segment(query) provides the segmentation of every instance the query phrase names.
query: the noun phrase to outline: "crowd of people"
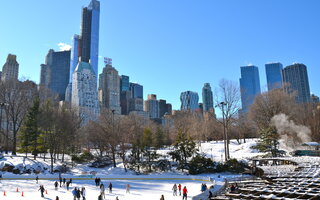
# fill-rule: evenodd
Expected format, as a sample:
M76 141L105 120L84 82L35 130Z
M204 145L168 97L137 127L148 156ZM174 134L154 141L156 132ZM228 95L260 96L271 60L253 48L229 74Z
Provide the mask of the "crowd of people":
M182 200L187 200L187 197L188 191L186 186L183 187L181 184L174 184L172 188L173 194L173 196L182 196ZM85 187L80 188L76 187L74 187L73 191L72 189L73 200L81 200L81 196L82 200L86 200L86 191ZM105 188L105 186L103 182L102 184L101 178L96 177L98 178L95 178L95 185L100 188L100 193L98 197L98 200L102 200L106 199ZM71 177L67 182L66 178L63 178L63 180L60 176L59 179L60 185L57 180L54 183L55 190L57 191L59 187L63 187L66 186L66 189L69 190L69 186L72 185L72 181ZM40 190L41 196L42 197L44 197L44 192L47 192L46 191L43 185L40 185L39 192ZM207 190L208 189L207 185L204 183L202 184L201 185L201 192L203 192ZM131 185L127 183L125 187L126 193L130 193ZM113 186L111 182L109 182L108 186L109 192L111 195L113 187ZM165 199L164 195L161 195L160 200L165 200ZM209 198L212 197L212 193L213 192L209 191ZM235 186L231 185L231 191L234 190ZM36 180L37 185L39 179L37 175ZM56 200L60 200L58 196L56 196ZM118 195L115 200L119 200Z

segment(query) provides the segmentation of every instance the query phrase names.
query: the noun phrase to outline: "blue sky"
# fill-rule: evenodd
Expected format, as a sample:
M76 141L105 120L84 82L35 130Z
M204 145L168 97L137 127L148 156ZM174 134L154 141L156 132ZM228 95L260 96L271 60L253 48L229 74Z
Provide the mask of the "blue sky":
M153 93L173 104L173 109L178 109L180 105L179 97L181 92L186 90L197 91L201 97L201 90L205 82L209 82L214 90L222 78L238 82L240 75L240 66L253 64L259 67L261 86L262 91L266 91L266 81L264 64L270 62L280 62L285 66L297 62L307 64L311 92L320 95L320 83L319 79L320 71L320 1L316 0L304 1L300 0L163 0L101 0L100 33L100 57L112 57L114 66L120 74L129 75L132 82L138 82L144 86L144 95ZM71 44L71 36L80 33L81 7L89 5L89 0L11 0L1 1L0 14L0 64L4 63L8 53L16 54L20 67L19 77L26 77L39 83L40 73L40 64L44 63L45 56L50 48L59 50L58 43ZM99 72L103 67L103 58L99 62Z

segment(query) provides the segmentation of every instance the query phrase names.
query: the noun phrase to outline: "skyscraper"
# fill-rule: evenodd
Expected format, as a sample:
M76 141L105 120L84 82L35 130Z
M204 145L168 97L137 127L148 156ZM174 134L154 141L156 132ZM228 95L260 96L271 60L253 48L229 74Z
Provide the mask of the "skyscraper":
M132 98L139 98L143 99L143 86L136 83L130 83L130 90L132 94L132 96L131 94Z
M259 72L258 67L252 65L250 66L245 66L241 67L240 89L241 93L242 110L240 111L243 113L247 113L250 107L253 103L255 99L255 97L261 93L260 85Z
M149 114L150 119L155 119L160 117L159 108L159 100L158 102L157 98L155 94L150 94L149 93L148 98L144 103L144 111L148 112Z
M92 121L96 120L100 112L98 99L97 88L96 76L90 64L85 62L80 62L76 68L73 74L72 87L72 99L71 103L72 107L78 111L79 115L83 120L83 125L85 125L88 121L92 120Z
M160 118L164 116L166 114L171 115L172 109L172 108L171 104L169 104L165 101L167 100L160 99L159 102L159 116Z
M203 107L203 111L208 112L211 110L213 110L213 94L211 88L210 83L205 83L203 88L202 89L202 93Z
M16 55L10 54L7 57L6 63L3 65L1 79L2 81L11 80L18 80L19 64L16 59Z
M120 78L118 74L118 71L111 65L107 64L103 70L103 71L99 76L99 99L101 106L111 110L114 110L116 114L121 114L120 99Z
M129 102L131 98L131 93L130 89L129 76L121 75L120 80L120 98L121 114L124 115L128 115L129 113Z
M182 92L180 96L181 106L181 110L190 111L196 111L194 110L198 109L198 105L199 97L197 92L187 91L183 92Z
M69 82L70 58L70 51L65 51L55 52L54 50L50 49L47 55L46 54L45 64L41 64L41 68L40 85L44 86L48 88L59 95L59 100L65 100L65 93L67 86Z
M269 63L265 65L266 75L267 81L268 91L270 91L274 89L281 88L282 86L282 72L283 66L281 63L277 62L278 63Z
M98 72L98 61L99 39L99 32L100 10L100 2L96 0L91 0L89 6L82 9L81 33L81 35L74 35L73 39L73 43L70 68L70 73L74 73L73 72L79 61L90 63L96 76Z
M129 91L130 89L130 87L129 76L123 75L121 75L120 80L120 91Z
M309 83L308 79L307 68L304 64L296 63L288 66L283 69L283 82L285 85L286 90L290 93L294 93L295 97L297 103L305 103L310 102L310 94Z

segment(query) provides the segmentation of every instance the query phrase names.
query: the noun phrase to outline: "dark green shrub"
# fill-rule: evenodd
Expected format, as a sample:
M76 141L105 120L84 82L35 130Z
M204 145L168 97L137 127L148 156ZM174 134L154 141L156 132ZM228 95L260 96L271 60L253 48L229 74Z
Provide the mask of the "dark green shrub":
M203 157L205 156L198 155L194 157L193 157L189 163L189 173L192 174L210 173L214 172L214 165L213 161L209 158Z

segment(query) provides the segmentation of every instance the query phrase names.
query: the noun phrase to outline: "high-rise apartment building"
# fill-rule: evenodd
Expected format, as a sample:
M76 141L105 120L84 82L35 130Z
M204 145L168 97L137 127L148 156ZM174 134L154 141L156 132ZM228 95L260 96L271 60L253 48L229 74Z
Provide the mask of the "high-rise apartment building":
M46 56L45 62L46 63L41 65L40 85L44 86L48 88L53 92L59 95L59 100L65 100L65 93L67 86L69 82L70 58L70 51L62 51L56 52L53 50L51 48Z
M292 93L295 95L296 102L299 103L305 103L310 102L310 92L309 83L308 79L307 68L304 64L296 63L288 66L283 69L283 82L287 91L287 92Z
M164 116L165 114L170 115L171 115L172 111L172 105L166 102L166 100L160 99L159 102L159 112L160 118Z
M203 111L208 112L212 110L213 110L213 95L212 90L210 84L211 83L205 83L202 89L202 95L203 107Z
M114 110L116 114L121 114L120 99L120 78L116 69L109 64L107 64L103 70L103 71L99 76L99 99L101 106L111 110Z
M65 96L66 101L71 101L72 86L73 74L79 62L85 62L90 63L96 76L96 80L98 77L98 70L99 36L99 32L100 10L100 2L97 0L91 0L89 6L82 8L81 33L80 35L75 34L73 38L73 42L71 51L70 72L70 78L69 83L65 92Z
M133 111L140 111L138 112L145 110L143 109L144 105L143 105L144 103L142 98L131 98L129 101L129 113L131 113Z
M143 99L143 86L136 83L130 83L130 87L129 90L130 88L132 98L139 98Z
M7 57L6 63L3 65L1 79L2 81L13 80L18 80L19 66L19 64L16 59L16 55L10 54Z
M88 121L92 120L92 121L96 120L100 112L99 105L97 90L96 74L90 64L85 62L80 62L76 68L73 74L72 87L72 99L71 103L72 107L78 111L79 115L83 120L83 125L85 125Z
M198 105L199 97L197 92L187 91L183 92L182 92L180 96L181 106L181 110L190 111L194 111L199 108Z
M274 89L282 88L282 74L283 66L281 63L277 62L278 63L269 63L265 65L266 75L267 81L268 91L270 91Z
M149 112L149 115L150 119L155 119L160 118L159 107L159 101L157 99L155 94L150 94L149 93L148 98L144 103L144 110L145 112Z
M245 66L241 67L240 89L241 93L242 110L241 111L242 113L246 113L248 112L250 107L253 103L255 99L255 97L261 93L260 85L259 72L258 67L252 65L250 66Z
M121 91L120 94L120 98L121 114L124 115L128 115L130 111L129 109L130 107L131 91Z

